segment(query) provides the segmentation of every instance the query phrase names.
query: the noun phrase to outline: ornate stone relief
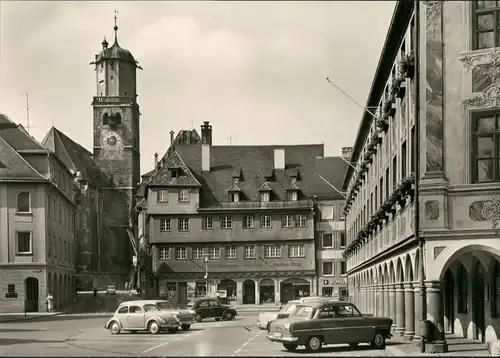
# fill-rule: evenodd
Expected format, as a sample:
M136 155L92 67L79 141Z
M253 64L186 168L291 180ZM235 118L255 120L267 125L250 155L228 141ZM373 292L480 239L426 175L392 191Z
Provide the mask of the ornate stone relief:
M447 246L436 246L438 247L434 247L434 259L436 259L439 255L446 247Z
M492 222L492 228L497 228L498 225L500 221L500 199L496 196L492 196L489 201L485 202L482 209L481 213L484 218Z
M426 9L426 19L428 24L433 27L433 31L436 25L436 21L435 21L441 14L441 9L442 1L421 1L422 4L425 5Z
M500 87L496 83L497 78L500 76L500 48L494 48L489 52L469 55L459 58L467 72L475 70L481 75L488 77L492 83L488 86L478 95L462 101L464 105L483 106L497 106L497 103L500 103Z

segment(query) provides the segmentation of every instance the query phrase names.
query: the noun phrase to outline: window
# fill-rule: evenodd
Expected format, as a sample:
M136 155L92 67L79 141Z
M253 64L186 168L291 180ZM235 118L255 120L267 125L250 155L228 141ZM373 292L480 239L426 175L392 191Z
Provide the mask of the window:
M171 231L171 219L161 219L160 224L160 231L162 232Z
M239 202L239 193L237 192L236 193L232 193L230 194L231 198L231 201L234 202Z
M346 246L346 238L344 233L340 233L340 247L343 248Z
M32 243L31 232L17 232L17 253L20 254L32 254Z
M118 314L128 314L128 308L129 307L125 306L118 309Z
M296 258L305 257L305 246L302 244L294 244L288 246L288 256L291 258Z
M405 178L407 174L407 150L406 141L402 144L401 153L401 178Z
M322 295L325 297L331 297L333 294L333 287L323 287L322 290Z
M209 258L212 260L216 260L220 259L221 249L221 247L219 246L210 246L208 252L209 250Z
M394 156L392 166L392 183L393 189L398 183L397 178L397 156Z
M500 317L500 263L497 261L495 261L492 278L491 291L491 306L492 317L496 318Z
M307 216L302 214L298 214L300 215L296 215L295 221L296 227L306 227L307 225Z
M179 202L189 202L190 200L190 196L189 189L180 189L179 192L179 198L178 196Z
M243 219L243 228L249 229L254 227L254 217L252 216L244 216Z
M260 194L260 198L262 202L269 202L270 200L270 192L266 191L267 192L261 192Z
M143 312L142 308L138 306L130 306L129 309L129 314L131 313L142 314Z
M187 248L185 247L177 247L176 250L176 259L179 260L186 260L187 258Z
M168 190L166 189L159 189L157 193L157 202L161 203L165 203L168 202Z
M347 273L347 266L345 261L341 261L340 264L340 271L341 275L346 275Z
M203 259L204 255L203 254L203 248L199 247L195 247L193 250L193 259L194 259L198 260Z
M236 259L236 247L234 246L228 246L226 249L226 259Z
M159 250L159 259L162 260L169 260L170 258L170 248L168 247L160 247Z
M478 116L473 117L474 130L473 139L473 145L474 167L472 171L474 172L473 182L485 182L500 181L500 112L497 113Z
M475 35L474 41L475 43L475 49L493 48L500 45L499 33L500 27L500 17L499 19L500 2L496 1L475 1L474 11L475 13L473 24Z
M211 217L203 217L203 229L208 230L214 229L213 228L213 218Z
M385 198L388 198L389 196L389 187L390 179L389 168L386 168L385 177L386 178L385 185Z
M60 203L58 206L58 213L59 223L62 223L62 211Z
M281 257L281 245L265 245L265 257L268 258L277 258Z
M13 284L8 284L8 293L14 293L16 292L15 287L15 285Z
M178 220L179 228L178 226L178 231L189 231L189 218L179 218Z
M322 237L322 247L325 248L332 248L333 246L333 234L329 233L331 234L323 234Z
M467 300L468 302L468 274L464 266L460 264L457 270L457 291L458 295L457 300L457 313L468 313Z
M30 193L31 192L20 192L18 193L17 194L17 213L29 213L31 212Z
M272 227L272 223L271 216L265 215L264 215L260 217L261 227L264 228L270 228Z
M298 192L296 191L290 191L288 194L288 200L291 201L297 201L298 199Z
M322 265L322 270L323 276L334 276L334 267L333 262L323 262Z
M221 217L221 228L224 229L231 229L232 227L232 218L229 216L225 216Z
M282 218L282 227L285 228L290 228L294 226L293 220L293 216L291 215L283 215Z
M334 218L334 210L333 205L322 205L324 206L320 206L321 215L321 219L326 220L333 220Z
M244 258L247 259L254 259L256 256L256 250L255 245L248 245L244 246Z

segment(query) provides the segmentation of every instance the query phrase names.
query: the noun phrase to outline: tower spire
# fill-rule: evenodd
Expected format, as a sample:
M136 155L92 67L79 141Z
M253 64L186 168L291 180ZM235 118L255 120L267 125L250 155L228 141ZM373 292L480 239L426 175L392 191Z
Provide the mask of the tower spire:
M118 43L117 40L117 32L118 28L117 23L117 16L118 12L115 8L114 13L114 25L115 37L115 41L116 45Z

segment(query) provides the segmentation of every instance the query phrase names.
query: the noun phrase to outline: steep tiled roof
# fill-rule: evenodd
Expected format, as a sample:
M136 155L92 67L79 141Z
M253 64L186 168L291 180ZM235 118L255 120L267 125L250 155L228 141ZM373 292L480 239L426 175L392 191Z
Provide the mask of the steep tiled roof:
M11 147L17 151L39 151L43 152L47 150L45 147L32 137L27 132L22 125L17 125L13 122L4 114L0 114L0 135Z
M326 157L322 158L316 158L314 169L316 176L320 175L341 192L342 189L342 185L346 169L348 165L341 157ZM341 199L343 198L338 192L325 182L322 180L317 185L315 194L319 196L323 195L328 196L333 195Z
M45 181L48 179L44 177L35 169L5 140L0 135L0 164L0 180L24 180Z
M197 144L192 145L176 145L176 150L202 185L201 206L208 206L215 205L221 202L228 201L227 189L233 184L233 172L235 168L241 168L242 173L238 186L242 192L242 200L258 200L260 187L265 183L273 193L273 200L286 200L286 190L292 181L291 174L300 171L302 180L297 181L297 186L303 195L309 197L315 194L322 185L322 181L314 172L316 157L323 157L325 147L321 144L278 146L211 146L211 171L207 173L201 171L201 145ZM285 170L274 170L274 181L266 183L266 177L272 174L274 166L274 149L285 149Z
M42 144L55 153L56 156L65 164L67 168L76 171L80 171L84 180L97 186L102 187L108 186L110 183L106 176L92 159L92 153L71 139L63 133L54 127L52 127L42 142Z
M152 176L149 183L153 186L195 186L200 188L201 184L191 172L191 171L176 151L173 151L172 155L168 159L163 166L159 169L157 173ZM182 173L172 178L172 171L169 169L180 169Z

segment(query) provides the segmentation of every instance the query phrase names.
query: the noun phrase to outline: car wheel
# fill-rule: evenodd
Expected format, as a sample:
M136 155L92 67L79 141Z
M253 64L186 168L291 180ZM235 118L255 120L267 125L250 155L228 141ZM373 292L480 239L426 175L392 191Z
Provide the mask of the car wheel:
M182 324L181 326L182 330L186 330L186 331L190 329L191 325L189 324Z
M168 328L167 331L169 333L176 333L178 331L178 327L174 327L176 328Z
M385 347L385 337L380 333L376 333L375 336L372 341L371 344L372 347L378 349L384 349Z
M158 334L158 333L160 330L160 328L157 322L153 321L149 323L148 327L148 331L152 334Z
M349 345L351 348L355 348L358 347L358 343L349 343Z
M109 327L109 331L114 335L119 334L121 330L119 324L116 322L112 322Z
M298 347L298 345L294 344L288 344L284 343L283 345L286 350L291 351L295 351Z
M202 316L200 314L196 314L195 318L198 323L202 321Z
M229 311L226 311L224 315L224 319L228 321L232 320L234 317L233 313Z
M220 318L215 318L215 321L220 321Z
M321 349L322 345L322 341L320 337L316 336L313 336L308 338L305 345L306 349L307 352L312 353L318 352Z

